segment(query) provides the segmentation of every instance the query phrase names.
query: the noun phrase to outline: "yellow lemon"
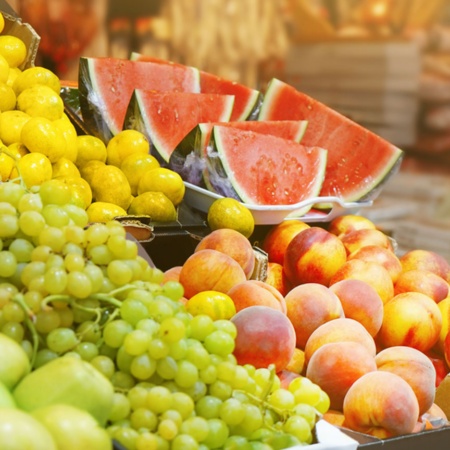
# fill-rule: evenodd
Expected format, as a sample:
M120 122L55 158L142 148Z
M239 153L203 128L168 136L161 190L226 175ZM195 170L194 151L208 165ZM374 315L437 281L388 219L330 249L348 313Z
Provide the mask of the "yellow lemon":
M144 173L150 170L160 167L158 160L152 155L148 154L135 153L126 157L123 161L120 167L129 181L131 189L133 195L138 195L138 185L141 178Z
M95 160L105 163L106 162L107 154L106 147L103 141L99 138L95 136L89 135L78 135L77 138L77 158L75 162L78 167L80 168L90 161Z
M16 105L16 96L12 88L13 87L8 86L6 83L0 82L0 112L14 110Z
M49 87L44 85L35 85L22 91L17 97L17 109L26 113L33 117L43 117L53 121L61 118L64 112L64 104L62 98Z
M106 164L99 167L93 174L91 181L91 186L94 200L115 204L126 210L130 206L132 199L131 190L128 181L122 171L116 166Z
M21 111L15 110L5 111L0 114L0 138L6 146L14 143L21 142L21 132L23 127L28 121L31 117L27 114Z
M141 176L138 186L138 194L150 191L164 193L172 202L176 207L183 200L185 192L185 186L181 176L177 173L167 168L160 167L146 172Z
M0 12L0 34L3 30L5 25L5 21L3 16Z
M115 218L121 216L126 216L127 212L122 208L114 204L109 203L105 202L92 202L86 211L88 215L89 221L90 223L101 222L106 223Z
M148 141L144 134L136 130L128 130L124 130L120 132L112 138L111 138L106 147L107 151L107 164L110 164L119 167L124 159L131 154L134 153L149 154L150 146Z
M9 179L13 170L15 163L14 159L2 151L4 149L0 148L0 181L5 181Z
M8 151L18 159L28 153L29 153L26 147L20 142L16 142L11 144L8 146Z
M240 202L232 198L221 198L214 201L209 208L207 215L207 221L210 229L214 231L214 230L222 228L228 228L236 230L248 238L251 236L254 230L255 224L254 218L250 210Z
M28 153L20 158L17 163L18 170L19 174L27 188L40 185L45 181L52 179L52 166L50 160L44 155L40 153Z
M59 160L52 164L52 178L71 177L81 177L80 172L76 166L73 162L66 158L62 157Z
M146 192L139 195L133 199L128 209L128 214L133 215L142 215L149 216L153 222L164 222L175 221L177 218L177 212L172 202L161 192Z
M77 151L78 153L77 144L77 132L73 124L64 112L61 118L53 121L54 124L62 133L66 142L66 147L64 155L65 158L73 162L75 162L77 158Z
M31 87L37 84L47 86L51 88L55 93L59 95L61 88L61 84L59 79L57 75L47 68L35 66L26 69L20 72L16 77L12 86L17 96L26 89Z
M64 156L66 151L66 142L63 134L57 126L50 120L43 117L33 117L28 121L26 122L22 129L21 136L21 140L30 152L39 152L47 156L52 163L54 163Z
M14 82L18 75L22 72L20 68L10 68L6 82L6 84L12 87L13 87Z
M27 48L24 42L19 38L15 36L11 35L2 35L0 38L0 53L7 61L10 67L18 67L25 62L27 55Z
M104 167L105 163L102 162L97 160L92 160L80 167L78 166L82 178L85 179L91 186L93 176L100 167Z
M92 202L92 196L93 198L92 190L88 182L82 178L78 176L67 176L58 178L70 187L71 192L72 196L70 203L74 204L83 208L83 209L87 209Z
M207 291L203 291L191 297L186 304L186 310L194 316L201 314L209 315L214 320L220 320L224 319L228 320L236 314L236 310L234 302L227 294L216 291L211 290Z
M0 53L0 82L6 83L8 81L10 74L10 70L11 70L7 60Z

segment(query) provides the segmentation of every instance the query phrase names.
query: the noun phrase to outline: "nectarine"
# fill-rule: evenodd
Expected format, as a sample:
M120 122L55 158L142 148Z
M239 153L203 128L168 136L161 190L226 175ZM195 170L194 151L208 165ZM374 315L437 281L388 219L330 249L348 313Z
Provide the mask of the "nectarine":
M343 235L351 233L353 231L361 229L376 229L375 224L369 219L363 216L358 215L354 214L348 214L346 215L338 216L331 221L328 228L328 231L338 236L342 237Z
M275 288L284 296L288 293L290 289L290 285L284 272L283 266L278 263L269 261L267 265L267 276L264 281Z
M417 269L424 270L428 270L440 276L448 282L450 282L450 264L444 257L437 253L429 250L415 249L407 252L400 257L400 261L405 272L409 270Z
M369 245L373 245L390 250L393 250L392 244L389 237L381 231L376 229L359 229L361 230L356 230L342 236L341 235L341 239L345 247L348 255L364 247Z

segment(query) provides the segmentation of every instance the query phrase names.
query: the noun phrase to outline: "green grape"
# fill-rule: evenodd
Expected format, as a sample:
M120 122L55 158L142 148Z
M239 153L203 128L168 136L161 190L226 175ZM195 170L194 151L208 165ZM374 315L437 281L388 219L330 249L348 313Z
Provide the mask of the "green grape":
M289 390L283 389L277 389L268 396L267 401L270 406L277 409L281 411L286 410L292 410L296 403L294 395Z
M283 431L292 435L299 439L301 443L306 443L310 444L312 441L312 432L308 422L304 417L300 416L290 416L286 421L283 426Z
M177 384L179 386L183 388L188 388L194 385L199 379L199 375L197 367L192 363L186 360L182 360L177 363L178 367L175 375L174 380Z
M222 404L222 400L220 398L210 395L206 395L197 401L195 405L195 410L198 415L206 419L219 418L220 405Z
M124 261L120 260L111 260L107 266L107 275L116 285L121 286L130 283L133 277L133 272L131 268Z
M322 389L318 385L314 383L309 379L305 377L301 377L293 380L291 383L292 385L295 380L300 380L299 382L294 384L294 388L290 389L289 385L289 391L293 392L296 404L303 403L309 404L314 406L320 401Z
M131 410L134 411L138 409L146 409L147 394L148 390L147 388L139 384L137 384L132 388L128 391L127 395L130 403Z
M42 200L39 194L35 193L28 192L21 196L17 206L17 210L22 214L30 211L39 212L42 210L43 206Z
M174 406L174 397L171 391L165 387L161 386L154 386L148 390L147 397L147 407L156 414L161 414L170 409Z
M55 359L59 357L59 355L55 352L54 352L47 348L42 348L44 349L40 349L36 354L36 357L34 363L33 368L36 369Z
M47 291L51 294L59 294L65 291L68 284L68 277L67 273L64 268L56 267L51 267L44 273L44 286Z
M232 387L227 383L217 379L212 383L209 386L209 391L210 395L212 395L221 399L221 400L225 400L231 397L232 393Z
M248 441L244 436L234 435L230 435L224 443L223 450L250 450L249 447Z
M171 280L164 283L163 288L163 294L169 298L175 301L177 301L183 297L184 295L184 289L181 283Z
M88 297L92 294L92 287L90 279L84 272L78 271L73 271L68 273L67 278L67 290L68 294L80 299L84 299Z
M197 315L192 318L190 326L190 338L200 341L204 341L206 337L214 331L215 331L214 322L210 316L206 315Z
M191 436L198 442L204 441L208 435L209 431L208 421L204 418L199 416L193 416L187 418L181 425L180 432Z
M122 391L126 391L134 387L136 383L135 379L131 374L123 372L119 370L115 372L114 373L110 379L110 380L113 385L115 389Z
M218 330L219 330L223 331L227 333L234 339L236 338L237 334L237 329L234 323L229 320L223 319L219 319L221 320L215 320L214 323L214 327Z
M131 410L129 401L126 394L119 392L115 392L113 395L112 407L108 418L110 422L115 422L126 419L129 415Z
M137 437L135 443L135 450L169 450L169 444L160 437L153 433L146 431L142 431Z
M53 254L53 251L51 247L46 245L37 245L33 250L31 254L31 261L36 262L47 262L48 258Z
M188 344L186 352L185 358L196 366L200 370L207 369L211 362L210 356L208 352L199 341L188 340ZM193 341L195 344L190 343Z
M215 382L217 379L217 370L216 366L215 366L211 364L211 365L199 370L199 379L203 381L203 382L207 384L211 384Z
M120 260L130 269L132 274L130 282L141 281L142 277L142 269L138 261L129 259L122 259L124 260Z
M318 402L314 405L317 410L319 413L324 414L329 410L330 406L330 399L328 395L325 391L322 390L320 394L320 398Z
M45 288L44 285L44 275L40 275L35 277L29 282L28 289L30 290L39 292L45 296L49 294L48 293Z
M91 246L95 246L100 245L106 243L109 237L109 229L105 224L101 223L96 223L89 226L85 231L85 236L87 245Z
M59 327L61 322L60 318L58 314L55 310L42 310L44 311L39 311L36 315L35 319L35 323L36 331L41 334L48 334L53 330Z
M13 321L7 321L1 328L1 333L2 333L8 336L17 342L20 343L22 342L24 338L25 332L23 325L21 323Z
M87 253L88 258L95 264L100 265L107 265L114 260L114 256L105 244L98 245L88 248Z
M174 422L177 426L179 429L183 423L183 419L180 413L180 412L175 409L169 409L165 411L159 416L159 420L170 420Z
M218 379L230 384L233 382L235 376L236 368L237 366L231 362L227 361L220 361L217 365L217 377Z
M179 434L172 440L171 445L171 450L197 450L199 449L199 445L197 441L191 436L188 434Z
M174 392L172 395L173 403L172 408L177 410L181 415L184 420L191 416L194 410L195 406L194 402L190 396L185 393L180 391L181 392Z
M163 297L157 295L153 300L146 305L147 313L150 318L152 318L158 322L161 323L164 319L172 317L174 314L174 307Z
M72 254L84 257L84 250L80 245L70 242L66 242L61 250L61 255L65 258L67 255Z
M0 214L0 238L5 238L14 237L19 230L19 220L16 215L8 214Z
M132 427L136 430L145 429L149 431L155 431L157 427L158 423L158 418L156 414L148 409L144 407L139 407L131 411L130 418L130 423Z
M105 343L104 342L100 344L99 350L99 354L107 357L111 359L111 360L115 360L115 359L117 355L117 349L109 346Z
M15 215L17 214L17 210L16 207L11 204L7 202L0 202L0 215L5 215L3 214L11 215Z
M64 259L64 266L68 272L76 271L83 271L83 270L85 266L85 260L82 254L78 254L72 251L67 254L66 255Z
M97 316L97 313L100 307L100 304L98 300L90 297L86 298L78 298L74 304L73 310L74 314L74 323L81 323L86 321L90 321Z
M132 325L128 322L124 320L119 319L108 323L105 327L103 331L103 339L107 345L113 348L118 348L122 346L126 335L133 330Z
M52 226L46 226L41 232L38 237L38 241L39 245L43 245L48 246L55 252L60 252L62 249L66 241L65 236L63 229Z
M136 379L141 380L145 380L151 377L155 371L157 364L155 360L151 359L148 354L145 353L138 356L135 356L132 361L130 367L130 372Z
M182 321L174 317L169 317L162 320L160 324L159 331L159 336L164 340L170 343L176 342L185 337L186 331L186 327Z
M51 179L43 182L39 187L39 194L42 200L45 205L64 205L70 201L71 193L69 186L62 181L57 179Z
M249 450L275 450L273 449L275 448L270 445L263 442L255 441L250 441L249 444Z
M134 356L128 354L125 349L122 345L118 350L116 357L116 363L118 368L125 373L129 374L130 372L131 363L132 363Z
M80 323L76 328L76 332L79 338L83 342L90 342L95 344L99 342L102 336L102 331L97 323L91 320L87 320Z
M123 320L127 321L129 323L134 327L139 321L148 317L148 311L145 305L141 302L137 300L129 299L125 299L122 303L120 307L120 314Z
M134 330L125 336L123 345L127 353L134 356L140 355L146 352L149 344L151 340L151 336L146 332L142 330Z
M193 398L194 402L196 402L201 398L208 394L208 388L204 382L199 379L191 386L186 388L182 388L178 387L178 389L182 389L182 391L186 393Z
M46 338L46 342L47 346L50 350L55 352L59 354L67 352L75 348L79 342L74 330L67 328L55 328L49 332Z
M61 228L69 224L70 218L66 211L57 205L52 204L48 204L44 206L41 212L48 226Z
M46 225L45 219L40 212L32 210L21 212L18 223L21 231L28 236L34 237L38 236L42 231Z
M234 349L235 344L235 340L231 335L226 332L222 330L216 330L211 333L206 337L204 341L204 345L208 352L221 356L225 356L232 353Z
M33 345L28 339L26 340L22 340L20 343L22 348L31 362L31 358L32 360L34 350L33 349Z
M164 358L169 355L170 349L169 345L161 339L157 338L154 338L149 342L147 352L148 350L148 353L152 358L156 360Z
M170 356L176 360L184 359L186 357L187 349L187 344L186 339L181 339L173 343L169 344L170 352Z
M3 306L3 318L8 322L17 322L19 323L24 321L25 319L25 313L21 306L17 303L13 302L10 301Z
M138 330L142 330L146 332L151 336L153 337L155 335L159 328L159 323L154 320L150 318L140 319L136 324L135 327Z
M110 235L107 241L107 246L108 248L116 258L120 258L125 254L127 245L127 240L125 236L126 235L113 234L111 235Z
M78 245L84 245L85 243L85 231L82 226L74 225L69 225L64 228L64 232L67 242L72 243Z
M116 220L113 219L106 222L105 223L109 230L110 236L114 235L125 236L126 234L126 230L120 221Z
M72 326L74 319L74 315L73 310L69 307L58 307L56 310L60 318L60 326L64 328L68 328Z
M67 204L63 206L64 211L69 215L69 217L74 224L80 227L85 227L88 225L89 219L87 212L82 208L78 206L71 204Z
M99 355L93 357L89 362L94 367L106 377L106 378L111 379L115 371L115 365L112 359L107 356L99 354Z
M104 277L103 273L100 267L92 263L88 262L81 271L89 278L91 285L92 293L98 293L102 287L103 283Z
M43 295L40 292L29 290L28 291L24 293L24 299L25 303L32 313L36 313L40 311L41 307L41 303L43 299Z
M168 441L170 441L175 438L175 437L178 433L178 427L175 422L169 419L164 419L159 422L157 430L159 435L164 439Z
M166 380L170 380L174 379L178 369L177 363L172 357L168 356L158 360L156 370L157 374Z
M230 382L234 390L235 389L241 389L246 390L248 391L250 384L250 379L249 375L247 371L244 367L240 365L236 365L235 368L234 373L234 377Z
M229 398L224 400L220 407L219 416L226 424L230 426L237 425L242 422L246 414L246 411L242 403L238 400L234 398Z
M54 253L49 255L47 260L46 263L46 269L55 268L64 268L64 260L62 256Z
M31 254L35 246L29 241L25 239L18 238L11 242L8 250L14 254L18 262L29 262L31 259Z
M263 426L264 422L264 418L260 408L256 405L251 403L244 403L243 406L245 413L243 420L239 424L238 428L241 430L241 434L248 436L255 431L259 429Z
M217 418L213 418L208 420L209 432L207 438L203 442L203 444L210 448L222 448L229 435L229 430L225 422Z
M81 342L77 344L77 345L74 349L74 351L80 355L81 359L85 360L86 361L91 361L94 357L98 356L99 352L98 348L94 343L90 342Z
M292 412L296 415L303 417L308 423L311 429L314 427L316 422L318 418L317 415L316 408L311 405L305 404L306 403L296 404L295 406L292 410Z
M14 254L7 250L2 250L0 253L0 277L7 278L13 276L17 268L17 260ZM0 225L1 228L1 222Z
M161 270L157 268L152 268L152 277L151 282L152 282L159 285L163 283L164 279L164 272Z
M0 202L5 202L9 203L15 207L17 207L19 202L21 198L25 193L25 189L22 185L14 183L0 183Z

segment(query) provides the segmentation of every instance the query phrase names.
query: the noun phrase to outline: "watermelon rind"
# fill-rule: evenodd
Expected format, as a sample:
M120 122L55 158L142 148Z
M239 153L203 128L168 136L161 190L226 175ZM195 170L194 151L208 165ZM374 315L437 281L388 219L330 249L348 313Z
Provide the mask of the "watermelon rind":
M226 197L231 197L248 204L269 205L293 204L318 196L325 174L327 155L327 150L318 147L307 148L296 142L277 137L224 126L214 126L211 142L207 152L207 163L208 181L212 186L215 192ZM302 214L307 212L312 206L306 206Z
M80 105L83 119L91 129L95 129L95 135L101 138L106 143L115 135L123 129L123 124L128 104L135 89L151 89L163 91L200 92L200 86L199 71L192 67L162 66L158 64L146 63L111 57L81 57L79 61L79 68L78 81L80 100Z
M129 103L124 122L124 129L134 129L143 133L149 141L151 146L151 153L157 158L161 165L168 165L171 155L175 149L191 130L200 122L205 120L222 121L227 121L231 114L234 102L234 96L228 95L181 92L168 92L148 91L135 89Z
M404 154L402 150L379 136L324 104L312 98L283 81L273 78L268 85L260 111L258 120L308 120L308 128L301 142L307 146L319 146L328 150L327 170L320 196L325 197L329 196L338 197L347 202L374 200L379 194L385 183L398 171ZM330 205L325 203L316 205L316 207L326 208Z

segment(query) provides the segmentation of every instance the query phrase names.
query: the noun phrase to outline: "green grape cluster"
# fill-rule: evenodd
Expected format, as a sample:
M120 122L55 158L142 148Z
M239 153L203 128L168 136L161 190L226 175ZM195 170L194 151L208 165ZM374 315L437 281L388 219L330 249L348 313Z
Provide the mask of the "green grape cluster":
M138 254L138 245L127 237L124 227L118 222L89 224L85 210L68 203L62 183L46 182L37 191L28 191L18 183L0 183L0 331L21 343L36 369L54 358L70 355L87 361L107 378L115 388L114 400L107 427L111 437L129 450L254 449L281 449L312 442L314 426L319 416L330 408L327 394L305 377L295 378L285 390L273 368L256 368L250 365L240 366L233 355L237 327L229 320L214 320L206 315L190 316L181 300L184 294L182 285L174 281L163 283L163 273Z

